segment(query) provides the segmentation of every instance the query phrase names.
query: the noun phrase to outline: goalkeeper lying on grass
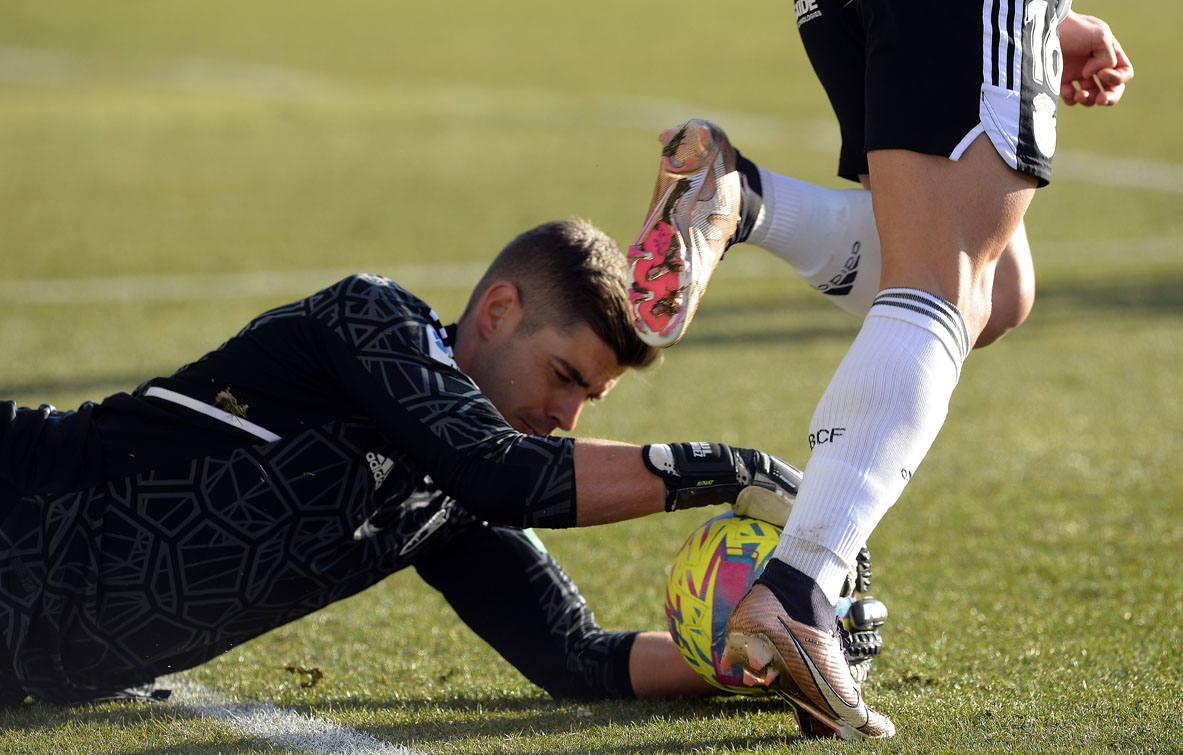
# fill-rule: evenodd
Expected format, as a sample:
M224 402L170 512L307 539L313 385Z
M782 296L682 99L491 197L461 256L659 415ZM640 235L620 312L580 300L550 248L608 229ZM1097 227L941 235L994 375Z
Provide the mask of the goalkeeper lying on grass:
M628 367L649 365L656 352L636 338L629 320L622 255L610 239L588 224L573 221L544 224L513 239L479 282L458 325L444 327L429 306L387 279L356 275L290 305L264 313L218 349L172 374L68 413L0 404L0 599L4 643L0 650L0 701L13 705L29 697L61 703L147 694L157 675L193 667L245 641L364 589L407 565L443 593L464 621L532 681L556 697L595 698L705 694L715 691L685 665L667 633L607 632L598 626L577 589L526 528L590 526L666 510L736 501L782 522L797 485L798 471L761 451L714 444L638 445L550 436L554 428L573 429L585 401L605 396Z

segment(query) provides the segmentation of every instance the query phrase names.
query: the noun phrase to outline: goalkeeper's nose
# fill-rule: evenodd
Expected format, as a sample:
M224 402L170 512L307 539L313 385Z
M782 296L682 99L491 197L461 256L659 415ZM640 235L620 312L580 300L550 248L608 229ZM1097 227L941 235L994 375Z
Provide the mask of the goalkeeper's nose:
M586 398L565 394L560 394L550 401L547 410L547 416L555 425L565 431L572 431L576 426L582 409L586 402Z

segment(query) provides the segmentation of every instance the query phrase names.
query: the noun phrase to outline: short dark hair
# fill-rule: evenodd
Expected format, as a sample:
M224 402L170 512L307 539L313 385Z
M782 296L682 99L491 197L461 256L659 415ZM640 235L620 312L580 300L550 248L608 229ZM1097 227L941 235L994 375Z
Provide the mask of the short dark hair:
M488 288L498 281L508 281L517 288L523 309L522 327L532 331L549 324L565 330L584 322L613 352L621 367L645 367L656 361L659 351L641 341L633 328L628 297L626 264L617 244L606 234L584 219L548 222L519 234L501 250L474 289L462 318L467 317Z

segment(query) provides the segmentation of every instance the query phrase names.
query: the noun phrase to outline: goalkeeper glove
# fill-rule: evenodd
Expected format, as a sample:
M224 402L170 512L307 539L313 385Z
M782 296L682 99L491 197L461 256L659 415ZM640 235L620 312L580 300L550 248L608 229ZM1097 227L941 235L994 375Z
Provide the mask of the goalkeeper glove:
M719 443L696 442L692 443L654 444L643 446L642 453L644 462L650 471L662 478L666 488L666 511L726 503L731 503L737 514L760 519L783 527L801 480L801 472L791 465L760 450L734 447Z
M845 655L855 681L861 684L868 676L873 660L882 651L883 641L879 631L887 618L887 607L880 601L865 594L870 588L872 574L869 550L864 546L860 551L843 587L837 609L837 633L842 643Z

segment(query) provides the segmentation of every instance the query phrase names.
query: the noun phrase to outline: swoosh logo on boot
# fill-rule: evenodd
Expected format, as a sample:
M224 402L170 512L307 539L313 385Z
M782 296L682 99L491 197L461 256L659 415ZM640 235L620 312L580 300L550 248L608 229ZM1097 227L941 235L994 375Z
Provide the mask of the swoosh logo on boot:
M854 705L847 703L833 688L809 655L790 627L785 622L782 618L778 617L779 621L792 640L798 653L803 659L813 679L815 685L831 709L835 711L843 722L860 729L869 723L869 712L858 691L856 690L857 699Z

